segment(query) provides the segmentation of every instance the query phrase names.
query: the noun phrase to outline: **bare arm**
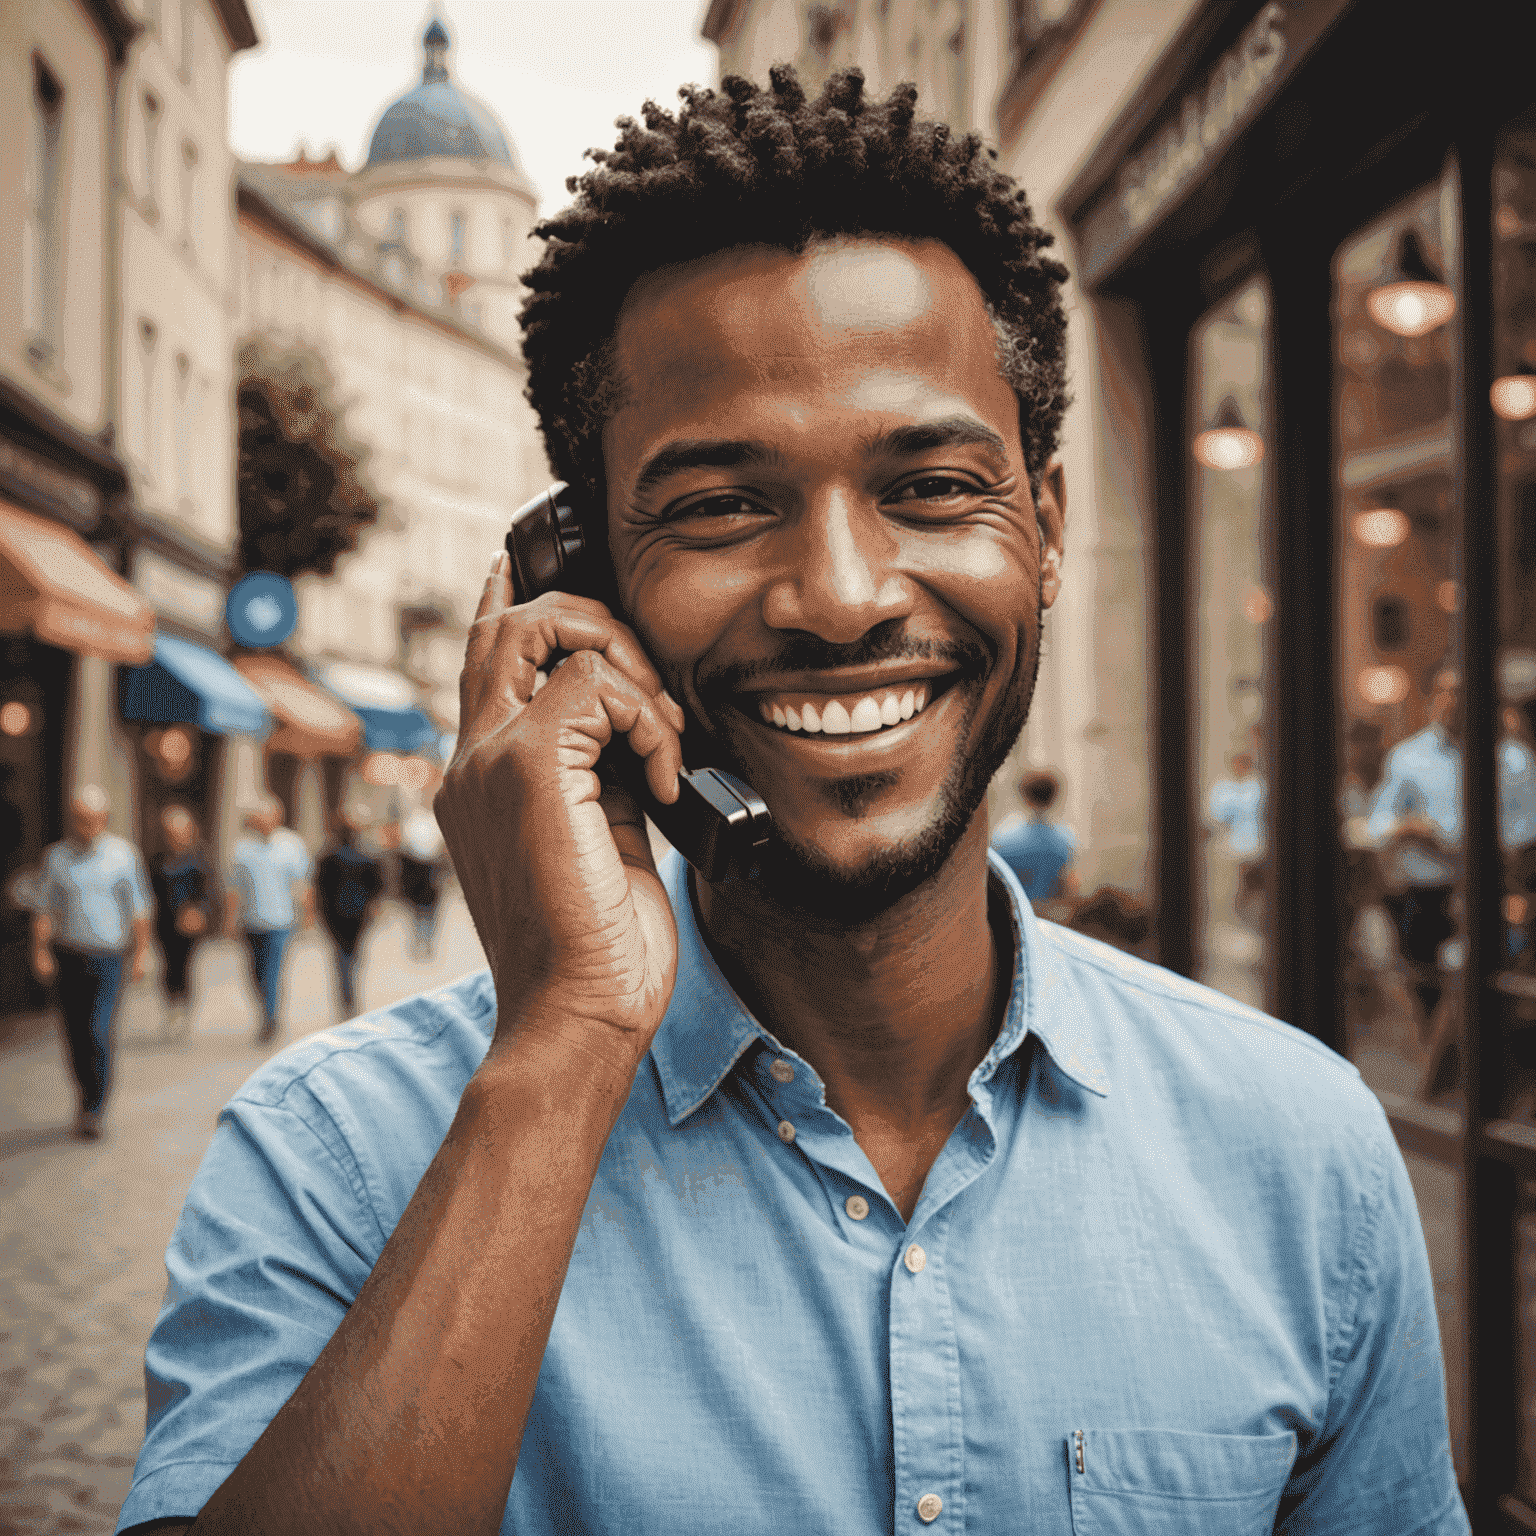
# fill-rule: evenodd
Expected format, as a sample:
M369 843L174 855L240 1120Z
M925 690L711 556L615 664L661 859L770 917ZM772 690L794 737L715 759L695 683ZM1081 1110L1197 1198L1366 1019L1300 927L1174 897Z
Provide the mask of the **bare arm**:
M56 963L50 948L53 932L52 918L43 913L35 913L32 918L32 964L34 972L40 981L46 982L52 979L56 971Z
M141 980L145 973L151 923L150 919L147 915L133 919L132 930L132 946L130 958L130 978L135 981Z
M676 962L676 931L639 813L626 797L597 797L596 755L616 732L628 732L659 794L674 798L681 718L630 635L590 600L563 598L511 612L500 562L473 631L462 685L466 728L436 807L494 972L500 1004L491 1050L463 1094L455 1121L357 1299L299 1387L196 1519L197 1536L228 1532L493 1533L500 1526L553 1317L583 1210L605 1146L669 999ZM577 653L533 699L534 670L557 648ZM524 858L505 859L507 846L528 850Z

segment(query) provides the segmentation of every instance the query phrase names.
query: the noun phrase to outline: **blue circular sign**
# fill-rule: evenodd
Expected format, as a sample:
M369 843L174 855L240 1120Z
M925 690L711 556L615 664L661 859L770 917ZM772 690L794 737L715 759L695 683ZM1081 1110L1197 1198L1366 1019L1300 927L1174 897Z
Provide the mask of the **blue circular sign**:
M226 604L226 621L231 634L239 644L252 648L274 647L289 637L297 624L297 604L291 583L284 577L272 572L257 571L246 575L229 592Z

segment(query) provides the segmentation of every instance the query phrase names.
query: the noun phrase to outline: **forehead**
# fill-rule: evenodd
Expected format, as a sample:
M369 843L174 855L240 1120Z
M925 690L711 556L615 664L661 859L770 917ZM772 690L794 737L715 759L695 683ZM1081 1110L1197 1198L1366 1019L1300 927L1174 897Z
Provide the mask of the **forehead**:
M915 390L993 405L1013 397L999 370L996 332L975 279L949 247L937 241L842 239L820 243L799 254L773 248L745 247L649 275L636 284L622 309L614 341L627 401L618 414L684 415L739 391L814 390L846 398L855 390L870 404L900 408Z

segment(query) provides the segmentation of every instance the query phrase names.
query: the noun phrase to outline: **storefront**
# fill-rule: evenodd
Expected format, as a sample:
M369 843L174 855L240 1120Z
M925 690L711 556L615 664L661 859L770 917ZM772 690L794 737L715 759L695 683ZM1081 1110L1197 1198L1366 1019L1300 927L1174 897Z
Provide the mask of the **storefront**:
M131 760L116 737L109 702L112 667L142 663L152 652L155 625L152 610L118 573L123 555L115 515L126 487L122 469L109 450L0 379L0 1017L40 1007L44 998L27 961L27 913L14 899L17 881L37 868L44 848L63 835L67 795L75 784L100 783L113 797L116 830L131 830L134 789Z
M1457 1466L1479 1531L1536 1531L1536 637L1536 98L1530 12L1486 3L1425 14L1374 0L1251 1L1197 8L1056 205L1071 237L1070 261L1097 322L1135 338L1123 423L1145 443L1154 774L1152 878L1161 961L1307 1028L1353 1059L1384 1104L1411 1166L1435 1268ZM1101 430L1113 431L1115 390L1101 385Z

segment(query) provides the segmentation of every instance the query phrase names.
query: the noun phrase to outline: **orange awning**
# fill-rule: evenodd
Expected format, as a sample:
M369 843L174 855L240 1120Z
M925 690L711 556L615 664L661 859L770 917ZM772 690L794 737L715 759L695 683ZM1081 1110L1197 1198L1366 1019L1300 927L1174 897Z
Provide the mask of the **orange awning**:
M130 585L107 567L75 532L60 524L0 499L0 633L32 633L43 642L124 665L142 665L153 656L155 621L152 609Z
M362 721L332 695L306 680L293 666L277 654L244 654L233 659L236 668L272 711L279 724L267 739L266 747L307 759L323 755L351 757L361 744Z

